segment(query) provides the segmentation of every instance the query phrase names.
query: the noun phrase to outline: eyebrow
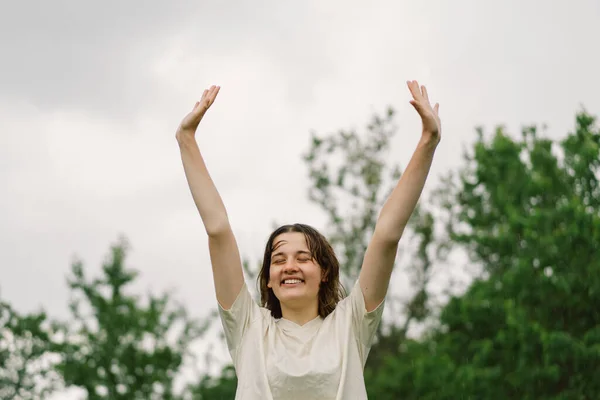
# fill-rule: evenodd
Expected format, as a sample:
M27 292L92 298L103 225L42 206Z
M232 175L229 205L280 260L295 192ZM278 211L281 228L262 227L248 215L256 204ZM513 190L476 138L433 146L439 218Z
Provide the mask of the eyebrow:
M307 255L312 258L311 252L303 250L300 250L295 253L297 255L303 254ZM271 259L275 258L275 257L284 255L284 253L282 252L279 252L272 254Z

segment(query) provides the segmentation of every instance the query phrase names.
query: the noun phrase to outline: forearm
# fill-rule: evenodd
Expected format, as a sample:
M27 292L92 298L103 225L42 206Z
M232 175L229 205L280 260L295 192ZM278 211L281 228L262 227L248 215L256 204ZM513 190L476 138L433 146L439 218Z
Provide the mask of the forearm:
M423 190L432 162L437 144L436 140L430 140L422 138L419 143L397 185L384 205L382 209L376 225L375 231L383 238L391 243L397 243L400 239L409 220L417 204Z
M181 153L184 170L192 196L200 215L206 230L207 234L212 235L218 234L229 228L229 223L227 213L222 200L209 174L195 138L191 135L177 133L177 139Z

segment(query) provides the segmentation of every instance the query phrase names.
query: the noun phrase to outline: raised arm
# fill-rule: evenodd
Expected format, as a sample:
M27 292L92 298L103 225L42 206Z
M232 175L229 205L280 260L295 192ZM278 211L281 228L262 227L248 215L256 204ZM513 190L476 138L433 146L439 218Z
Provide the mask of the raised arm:
M372 311L383 301L386 295L395 260L399 242L410 217L414 210L421 194L430 169L435 151L441 137L441 125L438 113L439 105L431 106L426 88L415 81L408 81L408 86L413 98L410 102L420 115L422 122L422 133L421 138L411 159L395 188L381 210L371 241L368 245L359 278L360 285L365 299L367 311Z
M229 309L243 286L244 280L239 250L229 222L227 212L220 196L209 174L195 138L197 128L205 113L213 103L221 87L213 86L209 89L205 90L200 101L196 103L193 109L182 121L177 130L176 136L180 149L184 170L193 199L199 212L208 236L209 250L210 254L217 300L223 308Z

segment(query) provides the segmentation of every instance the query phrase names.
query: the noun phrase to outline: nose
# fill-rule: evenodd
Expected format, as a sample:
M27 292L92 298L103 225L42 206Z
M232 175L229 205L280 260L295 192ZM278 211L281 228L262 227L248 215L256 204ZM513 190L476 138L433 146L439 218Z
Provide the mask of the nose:
M284 272L288 272L297 271L298 269L298 267L296 261L293 259L286 261L284 268Z

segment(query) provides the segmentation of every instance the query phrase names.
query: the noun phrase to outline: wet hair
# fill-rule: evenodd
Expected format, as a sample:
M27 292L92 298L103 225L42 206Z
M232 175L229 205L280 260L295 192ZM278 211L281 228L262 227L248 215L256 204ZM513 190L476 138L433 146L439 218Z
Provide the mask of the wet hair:
M325 237L315 229L307 225L296 223L297 224L284 225L276 229L270 236L267 242L265 249L262 267L257 279L257 283L261 294L261 302L262 306L270 310L271 314L274 318L282 318L281 304L272 289L267 286L270 276L271 257L275 238L284 233L296 232L304 234L308 248L313 258L321 266L322 276L326 280L321 282L318 295L318 314L323 318L330 314L335 308L338 302L345 297L345 292L339 278L339 262L332 247Z

